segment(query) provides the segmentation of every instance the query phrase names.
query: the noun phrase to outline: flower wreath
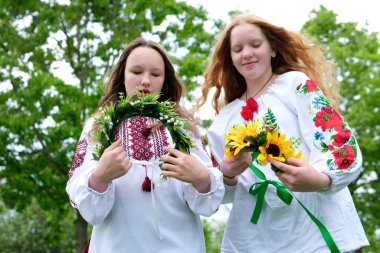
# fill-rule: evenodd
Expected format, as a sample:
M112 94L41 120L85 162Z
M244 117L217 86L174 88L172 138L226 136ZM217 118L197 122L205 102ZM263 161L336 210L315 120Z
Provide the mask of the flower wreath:
M170 133L176 148L182 152L189 154L189 150L195 146L193 141L184 130L186 129L190 129L190 127L186 120L178 115L175 111L176 103L168 101L158 102L160 94L154 93L144 94L137 91L135 95L131 97L126 97L121 92L119 96L120 100L115 104L111 102L103 108L99 107L95 120L98 126L91 134L97 143L93 150L93 156L95 160L99 160L105 149L111 145L115 141L115 137L118 126L126 119L138 116L145 116L159 119L162 124L168 129Z

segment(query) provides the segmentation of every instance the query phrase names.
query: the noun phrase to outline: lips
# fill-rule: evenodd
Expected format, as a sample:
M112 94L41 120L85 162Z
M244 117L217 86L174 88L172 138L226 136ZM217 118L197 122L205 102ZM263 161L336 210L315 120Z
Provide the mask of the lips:
M248 61L250 62L246 62L242 63L242 66L251 66L257 63L257 61Z
M137 90L142 94L145 95L150 94L150 91L146 89L141 89Z

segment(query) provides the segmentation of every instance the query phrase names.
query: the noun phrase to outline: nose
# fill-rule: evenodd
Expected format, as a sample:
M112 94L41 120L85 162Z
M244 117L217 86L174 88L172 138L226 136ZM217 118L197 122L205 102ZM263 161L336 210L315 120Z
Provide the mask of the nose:
M244 59L248 59L252 57L253 55L252 49L251 51L249 48L244 48L243 51L242 56Z
M149 75L150 74L144 74L141 81L141 86L145 87L149 87L151 85L151 81Z

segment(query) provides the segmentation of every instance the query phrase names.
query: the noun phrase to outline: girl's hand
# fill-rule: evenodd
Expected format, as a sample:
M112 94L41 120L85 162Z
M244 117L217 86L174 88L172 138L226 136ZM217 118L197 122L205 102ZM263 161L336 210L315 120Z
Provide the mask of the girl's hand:
M160 158L164 163L161 167L166 170L161 173L165 176L172 177L182 181L190 183L201 193L205 193L210 191L210 173L206 166L196 158L190 155L185 154L173 148L169 147L164 147L165 151L173 155L174 156L164 155Z
M270 158L267 158L269 162L284 173L276 173L277 176L282 183L287 186L290 190L294 191L303 192L307 192L320 191L327 187L331 184L331 180L329 176L324 173L318 171L311 166L307 163L299 159L291 157L287 160L287 164L278 161Z
M225 155L223 158L220 167L220 171L226 176L230 178L232 178L244 172L252 162L252 160L251 153L247 152L241 152L236 155L231 157L232 158L227 158Z
M94 170L90 178L89 182L89 186L93 189L100 192L104 192L107 188L109 183L114 179L118 178L122 176L128 172L132 165L129 160L129 158L121 145L121 139L118 139L106 149L100 158L98 165Z

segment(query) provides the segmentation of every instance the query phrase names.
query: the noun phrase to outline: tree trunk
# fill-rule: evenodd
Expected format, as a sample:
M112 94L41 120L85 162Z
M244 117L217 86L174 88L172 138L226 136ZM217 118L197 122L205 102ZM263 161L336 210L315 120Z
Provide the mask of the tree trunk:
M87 232L87 223L80 214L81 213L77 212L77 219L76 238L76 252L79 253L83 253L84 248L88 241Z

